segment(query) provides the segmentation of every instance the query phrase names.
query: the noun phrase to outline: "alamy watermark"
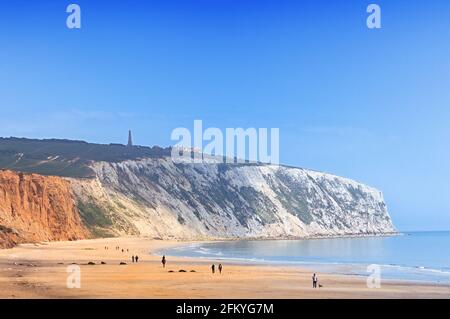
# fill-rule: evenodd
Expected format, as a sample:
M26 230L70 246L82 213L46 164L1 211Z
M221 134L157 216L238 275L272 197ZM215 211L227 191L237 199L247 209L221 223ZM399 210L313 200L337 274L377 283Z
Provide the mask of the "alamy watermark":
M66 8L66 12L70 14L68 16L66 19L66 24L67 28L72 29L81 29L81 9L80 5L76 4L69 4ZM380 5L376 4L369 4L366 9L366 12L370 14L366 20L366 24L369 29L381 29L381 9Z
M81 29L81 9L79 5L77 4L69 4L66 9L66 12L70 14L69 15L66 20L66 24L67 28L72 29Z
M381 7L377 4L369 4L366 10L368 14L369 12L370 14L366 21L367 27L370 29L380 29L381 27Z
M76 265L70 265L66 268L66 272L69 273L66 280L66 287L70 289L77 289L81 288L81 270L80 266Z
M69 14L66 19L66 24L67 28L72 29L81 29L81 9L80 5L76 4L69 4L66 8L66 13L70 13ZM376 4L369 4L366 9L366 12L370 14L366 20L366 24L369 29L381 29L381 9L380 5Z
M367 266L367 272L370 273L366 280L367 287L371 289L377 288L381 288L381 267L376 264L372 264Z
M224 133L220 128L208 128L203 131L203 124L202 120L195 120L192 133L188 128L180 127L173 130L170 139L177 142L172 149L171 156L173 161L177 163L256 163L258 162L279 165L279 128L249 128L245 129L241 128L226 128Z

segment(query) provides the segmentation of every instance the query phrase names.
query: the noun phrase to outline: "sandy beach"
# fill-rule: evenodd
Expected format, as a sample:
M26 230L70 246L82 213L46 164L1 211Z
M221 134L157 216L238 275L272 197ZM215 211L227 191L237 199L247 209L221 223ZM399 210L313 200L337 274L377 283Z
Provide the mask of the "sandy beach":
M380 289L369 289L366 285L366 278L354 276L319 274L322 288L316 289L311 288L311 272L300 268L266 265L256 265L222 262L224 266L224 274L212 274L210 268L211 263L219 264L218 260L210 260L168 257L166 268L162 268L160 257L151 254L164 247L184 244L184 242L154 240L138 238L115 238L64 242L58 242L22 245L11 249L0 250L0 298L181 298L185 299L208 298L334 298L450 298L450 286L405 282L383 281ZM67 267L74 263L80 266L80 288L67 289ZM139 263L131 263L131 255L139 255ZM88 265L90 261L96 265ZM127 265L119 265L122 261Z

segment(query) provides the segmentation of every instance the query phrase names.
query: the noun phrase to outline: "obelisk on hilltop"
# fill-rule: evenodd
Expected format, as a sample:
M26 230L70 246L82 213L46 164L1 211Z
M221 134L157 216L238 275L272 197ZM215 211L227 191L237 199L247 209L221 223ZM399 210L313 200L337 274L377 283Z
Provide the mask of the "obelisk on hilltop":
M129 131L128 137L128 141L127 145L128 147L132 147L133 145L132 138L132 134L130 129Z

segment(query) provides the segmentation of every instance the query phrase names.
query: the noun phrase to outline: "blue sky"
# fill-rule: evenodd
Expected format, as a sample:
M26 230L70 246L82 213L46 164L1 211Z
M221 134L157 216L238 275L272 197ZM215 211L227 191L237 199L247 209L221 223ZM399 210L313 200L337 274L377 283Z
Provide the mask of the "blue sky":
M103 143L126 142L128 128L133 130L135 143L146 145L169 145L171 130L181 126L191 128L195 119L202 119L205 127L280 127L280 159L282 163L321 170L356 179L382 190L395 223L402 230L450 229L450 142L450 5L449 1L284 1L237 0L91 1L0 1L0 136L49 137L77 139ZM374 2L382 7L382 30L369 30L366 26L366 6ZM66 29L66 6L71 3L80 4L82 12L82 30Z

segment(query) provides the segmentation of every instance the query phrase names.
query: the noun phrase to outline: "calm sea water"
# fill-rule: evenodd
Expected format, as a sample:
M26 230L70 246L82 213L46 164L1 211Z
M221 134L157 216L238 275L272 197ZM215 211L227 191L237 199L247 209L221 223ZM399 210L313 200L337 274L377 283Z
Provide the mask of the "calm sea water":
M367 275L367 265L376 264L380 265L382 278L421 281L450 284L450 232L410 232L397 236L385 237L345 238L294 240L234 241L192 244L168 249L160 252L170 256L182 256L256 263L273 263L287 265L300 265L304 268L309 268L313 271L354 275Z

